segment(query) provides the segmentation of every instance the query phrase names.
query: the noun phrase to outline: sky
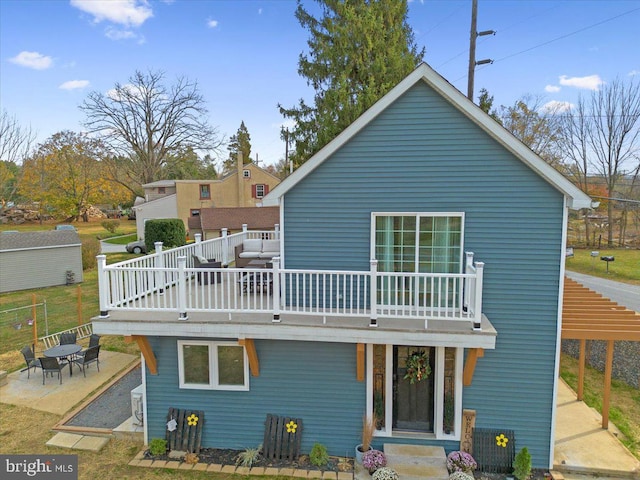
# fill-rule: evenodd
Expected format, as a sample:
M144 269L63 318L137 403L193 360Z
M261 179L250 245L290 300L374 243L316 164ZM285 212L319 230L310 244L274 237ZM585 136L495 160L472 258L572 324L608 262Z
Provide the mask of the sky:
M181 76L196 82L209 110L209 122L228 139L244 121L251 137L252 158L257 154L260 166L274 164L284 157L286 147L280 137L280 128L288 122L278 112L278 104L291 108L302 98L312 104L313 91L297 72L299 54L306 52L309 35L294 18L296 2L285 0L0 0L0 108L36 132L38 143L62 130L83 131L80 105L91 91L106 93L117 83L126 84L135 71L163 71L168 86ZM497 34L477 37L476 60L493 59L493 63L475 67L475 93L485 87L494 98L494 106L511 105L524 95L539 97L542 105L567 106L617 78L626 81L640 81L640 0L536 0L478 0L477 31L494 30ZM419 48L426 47L425 61L466 96L472 0L410 0L408 20ZM303 4L310 12L319 13L317 1L303 0Z

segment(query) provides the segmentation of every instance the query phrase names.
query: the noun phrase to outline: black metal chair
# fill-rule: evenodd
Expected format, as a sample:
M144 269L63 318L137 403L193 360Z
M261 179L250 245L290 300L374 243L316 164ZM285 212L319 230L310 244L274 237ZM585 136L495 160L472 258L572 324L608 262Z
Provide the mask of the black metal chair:
M41 368L40 362L35 356L31 346L27 345L20 350L23 355L24 359L26 363L26 369L28 373L28 378L30 378L30 369L32 368L36 371L36 368Z
M66 333L62 333L60 336L60 345L73 344L75 344L77 339L77 334L74 332L68 332Z
M100 345L88 348L81 357L77 357L72 361L75 363L81 368L85 377L86 377L85 367L90 364L96 362L98 371L99 371L99 357Z
M47 373L57 372L61 385L62 383L62 376L61 374L63 366L58 360L57 358L53 357L40 357L39 360L43 373L43 386L45 383L45 378Z
M89 344L87 348L76 354L76 357L80 357L84 356L88 349L99 345L99 343L101 336L97 334L91 334Z

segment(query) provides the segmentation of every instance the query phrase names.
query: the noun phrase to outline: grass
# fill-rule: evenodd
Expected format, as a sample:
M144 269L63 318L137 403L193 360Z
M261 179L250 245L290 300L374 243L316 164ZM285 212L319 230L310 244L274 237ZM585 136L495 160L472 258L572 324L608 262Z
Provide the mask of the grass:
M574 257L566 258L566 269L580 273L591 275L611 280L640 285L640 250L626 249L602 249L598 250L590 249L580 249L574 248ZM601 256L613 256L616 260L609 263L609 273L607 273L607 262L600 260ZM591 257L591 251L598 251L597 256Z
M121 245L125 245L133 241L137 240L137 234L133 233L135 234L129 234L127 235L110 238L105 242L107 243Z
M619 440L640 460L640 390L632 387L623 382L614 379L612 381L610 401L610 420L620 431L624 437ZM603 373L591 367L587 366L585 370L584 395L583 399L586 404L602 413L602 403L604 379ZM561 377L577 392L578 372L578 360L563 353L561 360Z

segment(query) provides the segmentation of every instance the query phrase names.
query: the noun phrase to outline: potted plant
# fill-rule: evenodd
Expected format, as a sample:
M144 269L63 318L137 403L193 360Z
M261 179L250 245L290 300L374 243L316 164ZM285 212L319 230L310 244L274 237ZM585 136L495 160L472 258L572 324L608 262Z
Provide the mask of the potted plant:
M450 434L454 429L455 411L454 400L452 395L446 395L444 402L444 409L443 426L445 434Z
M382 467L386 466L386 462L387 463L385 454L381 450L371 449L363 454L362 459L362 463L363 467L367 469L371 475L377 470Z
M478 467L476 462L472 455L466 452L462 451L453 451L448 454L447 459L447 468L450 474L456 472L462 472L467 474L472 475L474 470Z
M363 416L362 437L362 443L356 446L355 451L355 458L358 463L362 463L363 454L371 449L371 442L376 429L377 420L375 415L371 417Z

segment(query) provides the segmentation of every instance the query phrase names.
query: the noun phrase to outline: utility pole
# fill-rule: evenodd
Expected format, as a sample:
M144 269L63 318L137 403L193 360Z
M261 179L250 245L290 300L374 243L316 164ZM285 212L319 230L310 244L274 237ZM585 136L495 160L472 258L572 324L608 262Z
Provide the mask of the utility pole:
M494 61L490 59L486 59L478 61L475 60L476 48L476 40L478 36L491 35L495 35L496 32L492 30L477 32L477 0L472 0L471 24L470 33L470 46L468 72L468 85L467 98L473 102L475 69L476 65L492 63Z

